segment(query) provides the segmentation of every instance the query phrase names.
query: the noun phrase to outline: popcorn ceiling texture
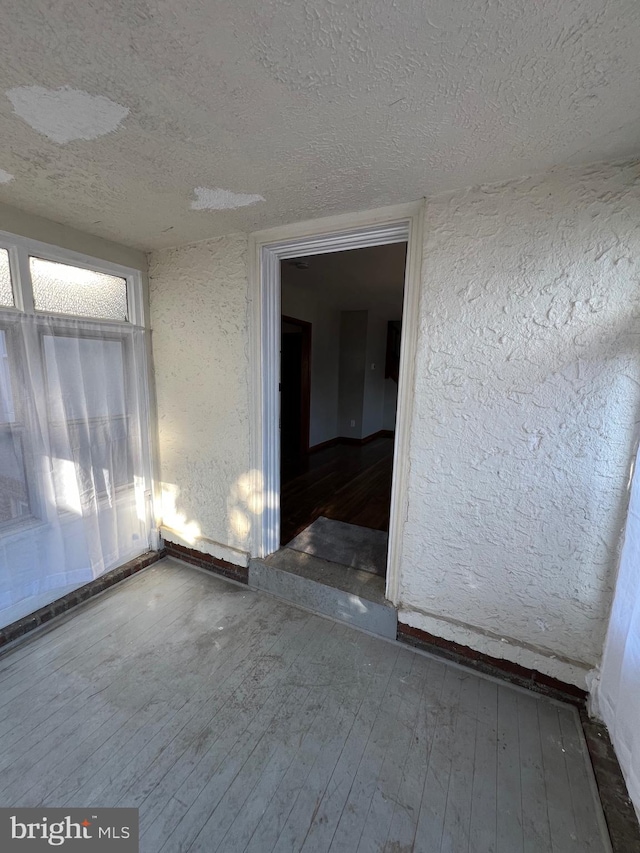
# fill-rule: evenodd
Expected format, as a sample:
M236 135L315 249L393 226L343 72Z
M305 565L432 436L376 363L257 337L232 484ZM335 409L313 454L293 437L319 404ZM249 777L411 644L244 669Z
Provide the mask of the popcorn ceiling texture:
M152 341L158 405L161 472L164 493L163 510L165 524L177 529L188 544L191 535L201 536L232 547L248 550L246 495L242 491L243 476L249 468L247 281L246 263L247 237L239 233L185 247L153 253L149 260Z
M149 249L405 201L482 182L503 180L548 169L559 163L575 164L637 156L639 135L638 96L640 5L636 0L464 0L368 0L364 2L294 0L109 0L3 0L0 109L3 143L2 168L16 179L0 188L2 202L124 244ZM60 145L28 126L14 111L5 91L24 86L68 87L111 100L130 112L116 131L94 140L78 139ZM214 187L263 196L268 202L212 213L189 209L194 187Z
M408 624L585 687L585 675L600 659L614 583L619 540L628 498L626 487L640 410L640 183L637 165L628 164L557 170L543 176L484 186L435 198L427 204L415 397L411 440L408 514L403 534L399 619ZM197 522L204 537L238 548L248 547L242 532L256 507L245 491L243 476L249 467L246 236L236 234L179 249L150 254L153 341L160 420L162 480L179 488L175 509L186 524Z
M584 673L600 661L616 572L619 539L628 500L626 489L640 412L640 174L635 164L560 171L443 196L427 204L408 512L402 558L400 621L585 686Z

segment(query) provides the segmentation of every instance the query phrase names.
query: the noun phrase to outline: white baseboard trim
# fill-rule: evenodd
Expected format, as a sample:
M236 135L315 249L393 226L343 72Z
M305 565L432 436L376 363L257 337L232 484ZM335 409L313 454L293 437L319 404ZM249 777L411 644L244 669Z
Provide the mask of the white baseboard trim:
M168 527L161 526L160 531L162 538L179 545L214 557L247 569L249 562L249 553L215 541L204 537L198 537L195 541L190 541L184 538L176 531Z

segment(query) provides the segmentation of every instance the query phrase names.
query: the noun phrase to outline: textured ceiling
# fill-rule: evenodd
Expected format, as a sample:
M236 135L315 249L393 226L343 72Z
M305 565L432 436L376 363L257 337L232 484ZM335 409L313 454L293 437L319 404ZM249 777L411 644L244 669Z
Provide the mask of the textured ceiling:
M237 230L252 230L303 219L406 201L452 188L540 171L555 165L631 157L640 153L640 4L635 0L374 0L342 3L328 0L3 0L0 70L0 169L15 178L0 185L0 201L142 249L177 244ZM20 87L74 90L112 100L125 116L116 130L97 138L77 138L61 145L17 116L7 92ZM233 193L245 206L214 211L190 208L204 197L229 200ZM59 97L80 102L82 95ZM266 199L247 204L248 196Z

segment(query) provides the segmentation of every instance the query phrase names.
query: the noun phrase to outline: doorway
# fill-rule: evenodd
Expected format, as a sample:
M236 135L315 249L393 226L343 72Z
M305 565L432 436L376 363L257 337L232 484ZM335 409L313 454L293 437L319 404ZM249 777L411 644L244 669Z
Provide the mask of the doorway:
M263 495L261 510L255 517L252 527L252 556L264 558L276 553L280 545L280 392L281 298L280 260L304 258L345 250L405 242L407 251L403 309L403 324L397 392L397 416L395 436L393 440L393 465L385 592L388 602L397 603L402 528L406 512L409 463L409 432L411 421L422 252L423 201L364 213L333 217L254 233L250 239L250 272L252 316L252 445L254 490Z
M281 349L281 449L280 546L314 558L314 567L319 576L333 576L340 565L348 578L352 570L374 574L382 595L386 573L401 332L406 253L406 241L382 245L281 261L282 344ZM304 370L309 396L305 406L301 406L302 329L314 325L311 366L305 357Z

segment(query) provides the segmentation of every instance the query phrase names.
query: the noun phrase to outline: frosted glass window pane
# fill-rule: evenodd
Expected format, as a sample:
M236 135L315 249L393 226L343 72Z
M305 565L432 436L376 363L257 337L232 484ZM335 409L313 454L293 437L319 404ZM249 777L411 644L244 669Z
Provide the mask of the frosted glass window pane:
M14 306L14 302L11 279L8 252L4 249L0 249L0 306Z
M127 288L125 279L96 272L69 265L31 257L30 266L33 288L35 310L123 321L127 319Z

